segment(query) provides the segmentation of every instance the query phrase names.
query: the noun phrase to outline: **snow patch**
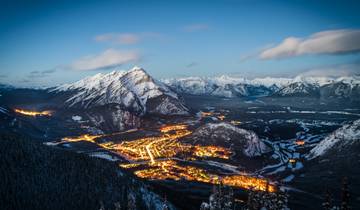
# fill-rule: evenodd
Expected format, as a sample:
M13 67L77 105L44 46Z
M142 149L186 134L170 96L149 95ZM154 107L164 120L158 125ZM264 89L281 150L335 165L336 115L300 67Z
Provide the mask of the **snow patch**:
M72 116L72 120L75 121L81 121L82 119L82 117L80 116L74 115L76 116Z
M88 155L90 156L93 157L95 157L108 160L111 161L116 161L120 160L118 158L106 153L100 152L96 153L92 153Z
M307 157L308 159L312 159L320 156L325 154L326 152L335 147L342 148L346 146L348 146L360 140L360 120L357 120L352 123L348 124L347 124L340 128L336 130L323 140L315 147L312 149Z

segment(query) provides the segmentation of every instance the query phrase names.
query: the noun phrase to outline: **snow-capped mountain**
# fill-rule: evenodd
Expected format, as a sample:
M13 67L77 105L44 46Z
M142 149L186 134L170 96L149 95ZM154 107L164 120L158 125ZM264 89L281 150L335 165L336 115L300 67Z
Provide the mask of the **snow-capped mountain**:
M355 99L359 97L360 95L360 84L352 83L346 83L342 81L338 81L340 82L337 82L325 85L320 89L321 93L321 95L327 98L353 98Z
M326 77L310 77L298 76L294 78L273 78L269 77L263 78L248 79L239 77L222 76L218 77L191 77L175 79L169 79L163 80L164 82L175 90L180 93L199 95L208 95L224 97L263 96L271 96L271 95L284 97L297 96L307 96L329 98L347 98L360 95L360 77L358 76L334 78Z
M324 99L335 98L351 98L357 100L355 96L360 94L359 90L360 82L360 77L356 76L351 77L342 77L334 79L335 78L319 77L298 77L294 78L293 82L274 93L275 95L280 96L307 96L320 97Z
M319 96L319 86L315 84L311 84L304 82L294 82L282 88L274 93L274 95L279 96Z
M192 77L176 79L167 79L162 81L180 93L192 94L197 95L209 95L223 97L237 97L257 95L266 95L272 92L272 88L277 88L270 86L266 86L257 81L252 84L249 80L242 78L235 78L227 76L221 76L212 78Z
M239 128L227 123L209 123L200 127L189 137L193 142L198 144L213 145L220 145L233 150L239 152L247 157L253 157L258 156L269 150L269 149L259 138L254 132Z
M347 124L336 130L319 143L318 145L311 150L308 156L309 160L317 157L322 156L332 151L336 153L341 153L347 149L354 147L355 145L360 146L360 120L357 120L349 124Z
M151 113L155 114L172 115L180 115L187 114L188 110L184 105L177 95L161 82L154 79L141 68L135 67L128 71L114 71L106 74L100 73L86 78L70 84L65 84L48 90L52 93L65 96L64 106L72 108L85 108L85 109L114 104L119 105L128 110L134 111L139 114Z

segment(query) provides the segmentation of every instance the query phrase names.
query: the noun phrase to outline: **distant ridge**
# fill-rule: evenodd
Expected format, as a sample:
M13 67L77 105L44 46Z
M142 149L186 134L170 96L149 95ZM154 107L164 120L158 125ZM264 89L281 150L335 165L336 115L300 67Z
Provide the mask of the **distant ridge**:
M310 77L298 76L294 78L274 78L270 77L249 79L238 77L232 77L224 75L219 77L189 77L173 79L166 79L162 81L171 87L179 93L183 93L197 95L207 95L225 97L231 98L234 97L259 96L274 96L281 97L306 96L328 98L351 98L357 101L360 94L360 76L338 77L339 78L324 77Z

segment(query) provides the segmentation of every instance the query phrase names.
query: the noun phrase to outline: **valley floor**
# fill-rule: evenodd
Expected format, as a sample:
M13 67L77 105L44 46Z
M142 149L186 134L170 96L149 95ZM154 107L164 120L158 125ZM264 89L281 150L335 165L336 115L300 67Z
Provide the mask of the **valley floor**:
M177 117L161 118L154 116L149 116L143 120L141 126L134 129L113 132L103 131L86 120L86 113L73 111L55 110L52 116L27 116L22 113L14 113L4 108L1 131L12 131L16 133L26 133L38 139L48 146L68 151L87 154L95 160L104 159L112 166L133 175L144 182L160 195L167 195L168 200L181 209L198 209L201 203L208 200L213 184L221 183L234 188L238 202L246 202L248 190L258 190L273 191L285 189L290 193L290 209L319 209L324 199L324 193L329 185L334 194L340 194L342 177L347 176L350 182L351 202L354 208L358 205L360 197L358 193L360 186L358 182L359 155L350 156L351 163L343 165L342 159L329 160L332 164L323 164L310 161L306 157L310 150L328 135L345 124L360 118L359 104L330 103L308 98L293 98L286 100L282 98L249 98L235 99L185 95L184 99L191 108L194 117ZM259 156L250 158L243 155L237 145L227 145L228 131L224 133L213 132L204 137L193 135L208 124L223 125L233 130L239 128L254 132L268 149ZM215 144L206 143L208 136L217 139ZM238 141L238 137L229 141ZM340 198L334 200L339 203ZM328 180L323 182L318 179Z

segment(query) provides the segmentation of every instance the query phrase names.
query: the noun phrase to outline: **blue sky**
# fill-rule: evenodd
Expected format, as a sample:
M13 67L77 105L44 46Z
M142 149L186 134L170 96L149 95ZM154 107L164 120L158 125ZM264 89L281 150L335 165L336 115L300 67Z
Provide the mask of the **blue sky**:
M239 75L247 77L280 76L292 76L311 71L321 72L325 75L339 75L359 72L360 54L360 4L355 1L217 1L105 1L31 1L14 1L1 1L0 12L0 83L8 83L25 86L51 85L74 81L85 76L114 69L128 69L135 65L143 67L152 75L157 78L189 76L211 76L224 74Z

